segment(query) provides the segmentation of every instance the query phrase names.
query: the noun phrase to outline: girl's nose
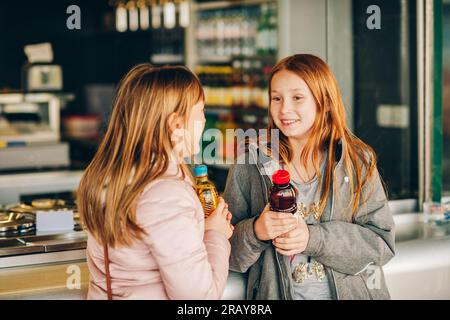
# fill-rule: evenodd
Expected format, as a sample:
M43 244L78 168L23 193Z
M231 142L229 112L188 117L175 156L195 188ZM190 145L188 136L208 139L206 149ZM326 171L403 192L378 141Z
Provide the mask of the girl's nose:
M289 102L283 101L285 102L282 102L280 110L280 113L283 114L290 113L288 112L292 111L292 107Z

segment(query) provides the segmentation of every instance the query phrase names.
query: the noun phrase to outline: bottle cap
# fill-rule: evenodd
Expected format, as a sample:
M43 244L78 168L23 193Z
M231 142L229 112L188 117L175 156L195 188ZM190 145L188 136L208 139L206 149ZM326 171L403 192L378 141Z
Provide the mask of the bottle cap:
M207 166L205 165L197 165L199 166L195 166L194 171L194 175L195 177L206 176L208 173Z
M279 170L275 172L272 177L273 183L279 185L285 185L289 183L290 181L290 175L288 171L284 170Z

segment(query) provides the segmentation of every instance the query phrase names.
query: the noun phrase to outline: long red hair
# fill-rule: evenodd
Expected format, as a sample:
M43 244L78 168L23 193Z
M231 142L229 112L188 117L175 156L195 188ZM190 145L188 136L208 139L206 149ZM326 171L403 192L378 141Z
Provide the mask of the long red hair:
M283 70L292 72L299 76L308 86L315 100L317 108L317 114L307 143L301 153L301 165L306 169L308 159L312 159L314 168L319 181L320 198L318 206L322 214L327 201L333 179L334 165L341 159L336 159L335 151L337 145L340 140L343 146L341 156L345 170L349 178L352 197L349 204L352 208L351 213L351 218L355 217L358 207L367 199L361 199L363 189L376 168L376 156L374 150L354 135L346 126L346 115L342 98L335 78L329 67L322 59L310 54L296 54L282 60L273 68L269 78L269 95L271 95L271 83L274 75ZM292 147L287 138L280 130L279 153L282 161L286 163L291 162L293 155ZM320 150L328 147L328 156L324 176L320 175ZM269 111L269 130L278 129Z

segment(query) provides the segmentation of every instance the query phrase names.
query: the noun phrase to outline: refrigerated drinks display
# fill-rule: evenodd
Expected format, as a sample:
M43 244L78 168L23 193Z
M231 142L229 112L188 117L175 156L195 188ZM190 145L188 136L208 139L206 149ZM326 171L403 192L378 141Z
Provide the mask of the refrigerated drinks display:
M204 88L206 97L205 110L207 121L205 129L213 128L221 130L225 134L226 129L262 129L267 127L269 99L267 80L271 70L277 61L278 51L278 1L226 1L221 4L214 1L202 1L196 3L192 29L194 38L193 49L188 51L192 59L186 59L193 62L193 68L200 79ZM236 140L230 141L218 141L222 150L218 151L215 158L219 163L208 162L214 177L217 169L228 169L223 163L229 161L236 154L230 151L236 150Z
M184 43L185 39L184 34L184 29L180 27L171 28L171 29L161 27L159 28L151 30L152 54L151 53L150 61L155 65L176 65L185 64L184 49L185 44Z
M237 2L236 7L230 8L206 10L202 10L198 11L196 31L196 35L199 57L212 57L215 59L223 57L240 56L253 57L257 55L276 55L277 51L277 14L276 3L272 2L264 3L257 5L249 5Z
M190 53L195 56L195 66L197 73L203 76L203 85L208 88L225 88L230 90L213 90L213 96L208 106L241 107L249 107L252 103L259 107L267 107L268 101L263 98L267 93L266 89L267 85L266 76L276 61L278 48L277 23L277 7L276 2L266 2L250 5L236 0L231 8L210 9L204 2L197 5L197 15L195 31L194 51ZM215 102L218 92L225 94L225 105Z

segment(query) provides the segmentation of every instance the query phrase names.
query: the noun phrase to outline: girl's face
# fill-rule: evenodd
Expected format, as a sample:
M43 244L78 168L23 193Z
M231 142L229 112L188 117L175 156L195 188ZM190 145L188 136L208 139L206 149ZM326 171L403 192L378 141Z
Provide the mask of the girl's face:
M275 74L271 82L271 90L270 94L271 98L270 105L270 109L271 115L276 125L288 139L304 140L308 138L316 117L317 107L313 96L309 88L302 78L290 71L282 70Z
M170 138L173 144L173 148L172 152L174 153L176 159L180 160L187 157L190 157L200 151L200 143L205 125L206 119L205 121L204 105L203 100L192 107L188 120L182 117L179 117L176 113L172 113L169 118L169 127L172 132Z
M189 118L187 120L173 113L169 118L169 125L172 132L171 135L171 139L174 144L173 152L178 159L186 158L198 153L200 150L200 143L206 120L205 121L204 108L204 102L202 101L193 106L190 112Z
M189 156L196 154L200 151L200 144L202 136L206 121L204 111L204 102L200 101L192 108L188 122L188 127L187 129L192 140L188 142L192 146Z
M174 154L176 159L180 160L198 153L200 150L200 143L206 120L204 114L204 104L203 100L192 107L188 120L173 113L169 118L169 127L171 131L171 139L174 146L172 151Z

